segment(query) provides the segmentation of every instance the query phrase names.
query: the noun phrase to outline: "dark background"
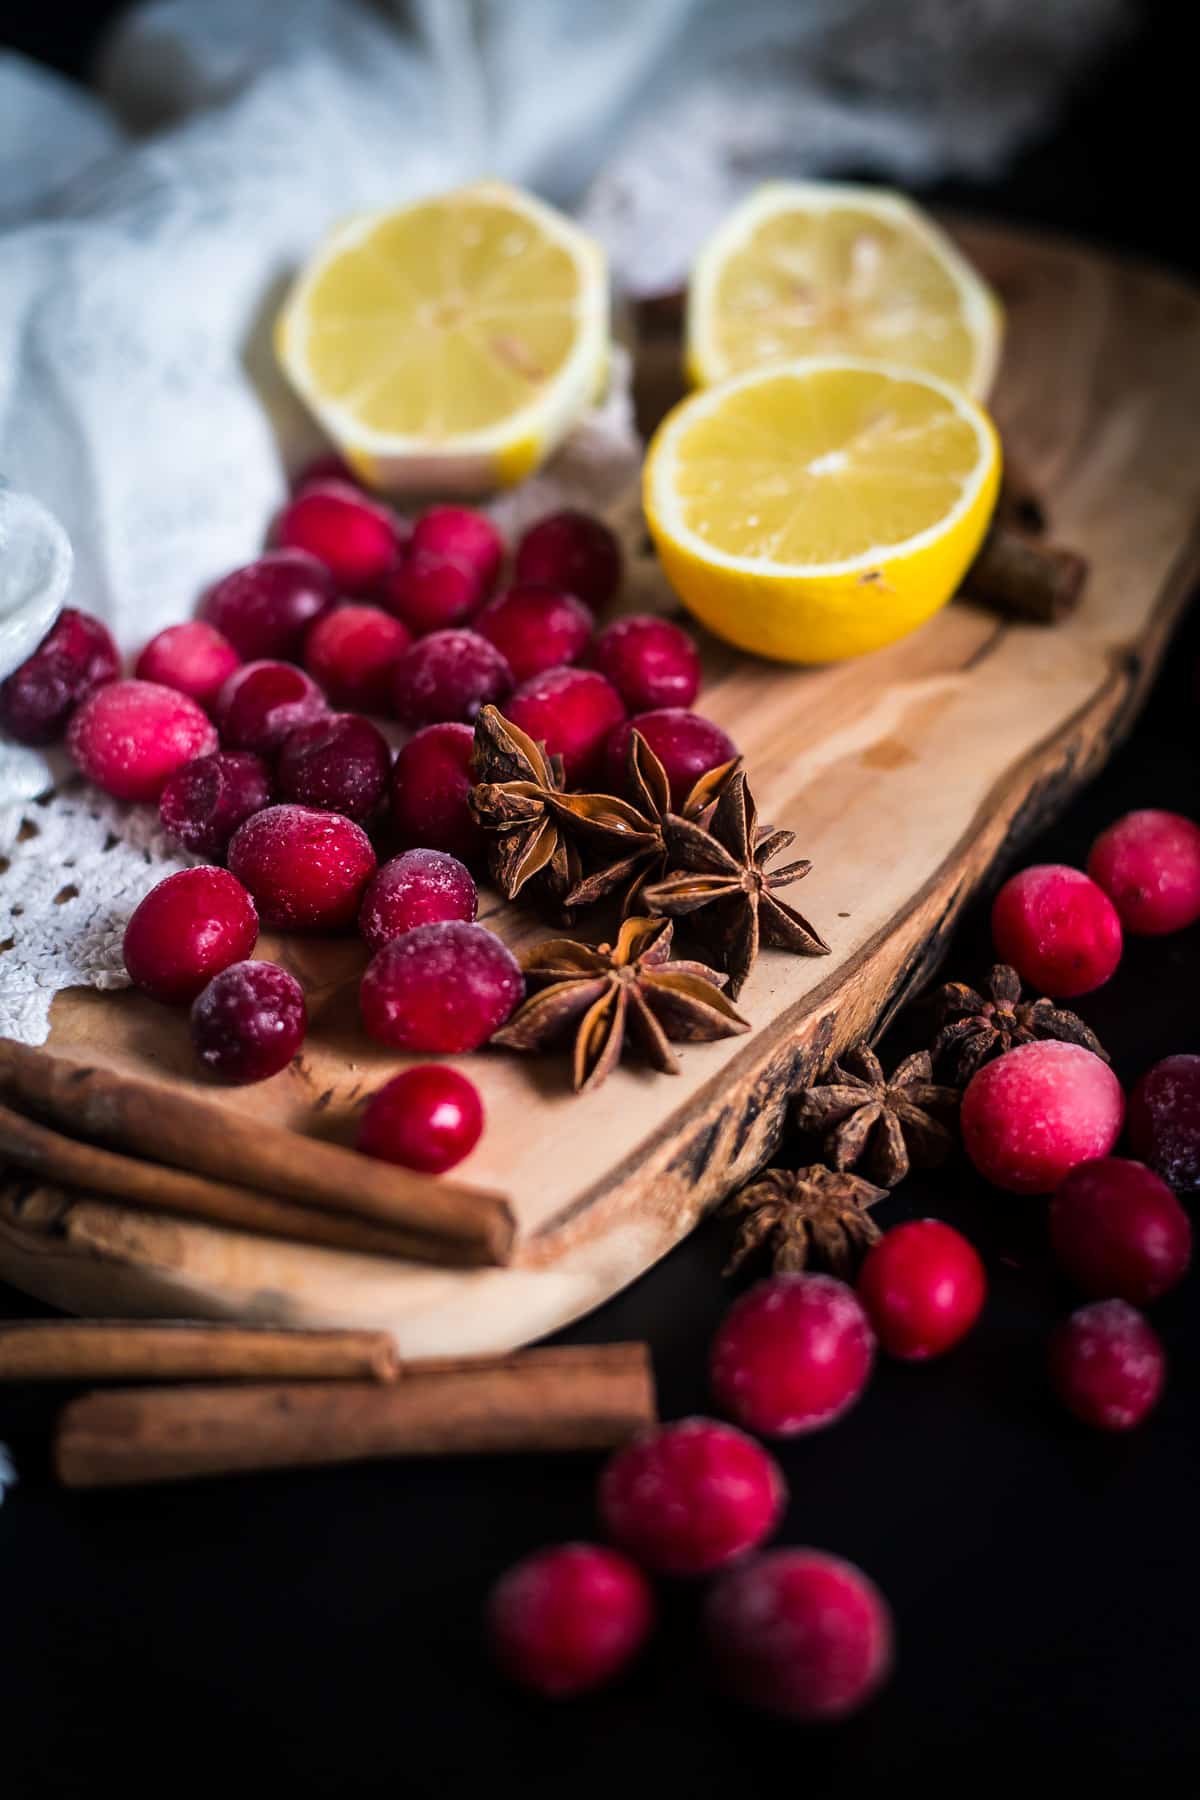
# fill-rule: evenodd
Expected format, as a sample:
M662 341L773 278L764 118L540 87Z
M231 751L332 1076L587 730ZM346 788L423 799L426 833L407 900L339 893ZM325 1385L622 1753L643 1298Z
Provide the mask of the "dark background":
M837 1731L799 1733L733 1711L712 1692L697 1645L695 1591L665 1593L663 1626L646 1661L616 1690L564 1708L544 1708L504 1691L478 1644L481 1600L496 1572L536 1545L592 1533L593 1459L495 1459L315 1472L126 1494L65 1495L48 1484L44 1460L51 1401L31 1391L0 1391L0 1437L13 1448L23 1479L0 1508L0 1790L13 1796L66 1795L114 1782L127 1792L220 1788L286 1794L460 1794L505 1782L530 1795L686 1793L860 1795L909 1779L924 1792L989 1791L1002 1780L1059 1780L1109 1793L1140 1775L1154 1793L1196 1791L1200 1746L1196 1711L1200 1349L1194 1277L1153 1311L1173 1369L1163 1406L1139 1434L1108 1441L1074 1426L1048 1399L1042 1374L1046 1331L1072 1301L1047 1266L1043 1204L1001 1196L961 1168L909 1183L882 1210L883 1223L933 1212L966 1230L985 1256L992 1290L982 1325L958 1351L924 1370L882 1362L860 1407L831 1432L778 1449L793 1495L781 1541L824 1545L863 1564L896 1609L899 1654L893 1683L859 1719ZM1143 4L1141 30L1076 97L1054 131L993 188L944 187L935 199L1070 231L1192 272L1198 265L1195 213L1185 172L1194 168L1194 74L1184 46L1190 7ZM1025 859L1082 862L1094 833L1125 809L1149 804L1197 814L1200 791L1196 610L1131 740ZM649 1338L665 1417L706 1410L705 1350L731 1294L720 1275L729 1229L716 1219L568 1339ZM1166 940L1133 940L1112 983L1080 1003L1126 1085L1159 1056L1199 1048L1200 926ZM80 75L111 8L10 4L0 11L0 42ZM991 962L983 903L962 923L944 973L975 981ZM891 1055L922 1040L919 1006L890 1035ZM0 1286L0 1317L29 1315L32 1303Z

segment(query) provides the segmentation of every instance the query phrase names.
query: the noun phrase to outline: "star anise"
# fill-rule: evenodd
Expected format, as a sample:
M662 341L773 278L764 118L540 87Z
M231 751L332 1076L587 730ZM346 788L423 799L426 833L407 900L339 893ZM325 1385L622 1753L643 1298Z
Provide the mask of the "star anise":
M887 1190L850 1173L814 1164L797 1170L770 1169L730 1199L724 1210L742 1219L724 1273L731 1274L760 1246L769 1247L775 1271L795 1271L817 1264L845 1279L852 1277L866 1250L883 1235L867 1211L886 1195Z
M1010 965L998 964L991 969L986 984L987 998L963 983L946 983L937 994L939 1030L931 1049L934 1061L944 1061L959 1086L965 1086L980 1067L1014 1047L1040 1039L1053 1039L1078 1044L1108 1061L1108 1056L1095 1035L1079 1017L1046 998L1022 1001L1020 977Z
M750 1028L721 990L725 977L700 963L671 959L672 922L665 919L634 917L622 923L616 945L593 946L564 939L550 939L534 947L522 961L526 980L536 990L490 1042L515 1050L542 1050L574 1033L574 1087L579 1093L598 1087L616 1065L628 1039L659 1072L679 1073L679 1065L668 1040L706 1042L739 1034Z
M890 1077L886 1076L876 1054L863 1042L844 1053L821 1082L800 1093L796 1120L803 1130L825 1133L824 1154L836 1170L843 1171L862 1162L873 1179L889 1189L903 1179L913 1163L921 1167L934 1167L949 1155L955 1139L942 1118L954 1117L959 1101L958 1089L933 1084L930 1052L922 1051L903 1059Z
M776 896L775 891L806 875L812 866L807 859L768 873L765 865L794 841L794 832L759 828L755 804L741 768L728 780L707 823L668 814L663 828L670 873L645 888L641 898L649 911L673 917L702 914L699 925L730 978L730 992L736 999L756 959L760 942L804 955L828 955L829 947L808 920Z

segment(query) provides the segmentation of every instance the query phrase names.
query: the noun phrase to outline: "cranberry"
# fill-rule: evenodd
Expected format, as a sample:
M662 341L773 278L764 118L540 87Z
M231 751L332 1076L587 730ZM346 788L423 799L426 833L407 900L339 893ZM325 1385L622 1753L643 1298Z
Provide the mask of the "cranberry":
M1175 1189L1185 1191L1200 1187L1200 1054L1180 1054L1167 1057L1154 1065L1139 1079L1130 1097L1129 1134L1132 1150Z
M953 1228L933 1218L902 1223L888 1231L868 1252L860 1273L857 1290L882 1349L902 1360L921 1361L937 1356L955 1345L974 1325L986 1299L986 1279L982 1263L971 1243Z
M267 1079L282 1070L297 1053L305 1037L307 1015L303 991L293 976L276 964L258 961L242 961L223 970L202 990L193 1003L190 1021L194 1048L203 1066L220 1079L239 1085Z
M1055 997L1071 997L1092 991L1112 977L1122 954L1122 931L1117 911L1104 891L1084 873L1063 864L1033 865L1008 879L997 894L991 914L992 934L999 956L1017 970L1026 986Z
M413 640L406 626L381 608L364 604L345 604L322 616L309 631L304 644L304 665L334 704L379 713L390 709L394 668Z
M829 1275L784 1272L760 1282L733 1305L717 1333L711 1356L711 1383L719 1405L747 1429L766 1435L790 1436L818 1429L834 1422L857 1400L868 1379L873 1359L874 1341L867 1317L852 1289Z
M158 883L137 906L126 925L123 948L125 966L132 982L154 998L168 1003L189 1002L222 969L249 956L258 937L258 918L253 902L243 885L224 869L202 866L174 873Z
M599 770L606 738L625 716L620 697L604 677L594 671L575 668L554 668L523 683L504 709L507 717L536 741L545 745L548 754L562 756L568 786L577 786L593 778Z
M1113 901L1124 929L1136 935L1160 935L1180 930L1200 919L1200 827L1182 815L1148 808L1126 814L1096 838L1088 857L1087 872Z
M1165 1353L1157 1335L1140 1313L1123 1299L1111 1298L1081 1307L1057 1327L1051 1337L1049 1361L1051 1382L1062 1404L1084 1423L1108 1431L1123 1431L1137 1426L1157 1404L1164 1386L1166 1367Z
M325 452L312 457L291 479L290 488L294 495L313 485L324 485L332 481L361 489L363 484L347 462L337 452Z
M1060 1185L1049 1208L1050 1241L1058 1261L1077 1287L1097 1298L1118 1297L1139 1306L1149 1303L1176 1285L1187 1271L1191 1254L1190 1220L1166 1183L1142 1163L1109 1156L1075 1166Z
M478 1090L469 1079L451 1067L432 1063L411 1068L394 1077L369 1100L358 1129L357 1148L365 1154L425 1173L439 1174L460 1162L473 1149L483 1131L484 1113Z
M131 801L157 801L169 776L190 759L216 748L217 734L204 711L186 695L155 683L126 678L97 688L74 713L68 731L68 750L87 778L115 798Z
M393 706L399 721L410 728L450 721L472 721L484 704L504 702L513 689L513 677L505 659L489 641L470 630L442 630L431 634L415 643L396 664L393 680Z
M160 797L160 820L170 840L191 853L212 858L222 856L233 833L243 821L272 802L270 771L262 759L250 752L215 751L185 763L169 777Z
M428 509L414 525L410 542L413 552L450 558L474 571L480 585L481 597L490 590L496 579L504 553L504 540L487 515L462 506L444 505Z
M247 663L230 676L217 696L214 712L224 748L251 750L267 758L276 755L289 733L302 725L323 717L327 710L323 694L307 674L290 663L263 660Z
M41 746L60 739L75 708L101 686L116 679L120 671L120 659L110 632L100 620L71 607L64 609L32 655L0 684L0 726L21 743Z
M483 838L469 811L468 796L473 784L469 766L473 748L473 732L468 725L450 722L424 727L401 748L392 769L390 806L392 823L401 842L412 847L427 846L453 854L469 864L479 864L483 853Z
M667 708L638 714L612 732L605 747L606 780L611 791L621 794L625 780L631 732L635 727L664 766L669 781L672 805L679 809L700 776L738 756L737 748L725 732L706 718L682 708Z
M705 1418L692 1418L650 1430L616 1453L605 1467L599 1487L599 1511L607 1533L621 1548L650 1569L676 1575L701 1575L717 1569L757 1546L777 1528L787 1492L779 1466L757 1442L732 1426Z
M484 590L477 570L469 564L434 552L409 550L399 565L377 586L377 596L413 635L421 635L466 623L480 607L484 598Z
M526 532L518 544L515 557L516 581L561 588L573 593L595 610L603 609L616 593L621 581L621 551L615 535L602 521L582 512L568 509L545 517Z
M619 1673L642 1649L654 1622L654 1602L642 1572L616 1551L583 1543L569 1543L534 1553L510 1569L493 1588L488 1605L488 1633L496 1661L513 1681L547 1698L566 1698L598 1687Z
M692 635L672 621L652 615L632 615L616 620L598 636L586 660L614 685L630 714L649 710L690 707L699 692L701 677L700 655Z
M148 642L137 659L134 672L138 678L158 683L186 694L207 710L211 709L217 693L230 674L240 666L242 659L229 641L214 627L201 620L192 620L166 628Z
M522 998L524 983L519 964L499 938L478 924L452 920L418 926L379 949L363 974L360 992L361 1014L370 1037L397 1049L422 1053L459 1053L477 1049L502 1025Z
M988 1181L1011 1192L1031 1194L1051 1193L1074 1165L1108 1155L1120 1134L1124 1112L1123 1093L1113 1072L1098 1056L1078 1045L1048 1039L1022 1045L979 1069L963 1095L960 1118L964 1145L973 1164Z
M361 934L372 951L420 925L452 919L473 922L477 912L477 888L468 870L456 857L433 849L412 849L390 860L377 870L364 895L358 922Z
M859 1709L884 1682L891 1670L893 1639L890 1611L878 1589L857 1566L816 1549L779 1549L723 1575L708 1596L704 1625L714 1659L727 1690L747 1705L787 1719L810 1722L842 1719Z
M523 682L550 669L574 662L585 648L594 629L594 619L588 608L576 596L552 588L521 585L510 588L488 604L478 616L474 627L503 653L517 682Z
M376 861L369 839L358 824L338 814L293 804L280 804L256 813L238 828L229 845L228 865L253 895L265 925L283 929L331 929L352 923Z
M276 523L274 538L282 548L304 550L324 564L340 587L354 593L370 586L398 563L402 542L399 525L390 511L368 499L362 489L344 482L334 480L308 484L285 506Z
M295 659L300 655L308 628L331 608L337 597L337 586L327 567L300 550L273 551L231 572L207 590L200 604L200 617L223 634L246 660Z
M390 748L378 729L367 719L355 714L329 714L298 727L285 740L277 763L280 794L286 800L337 813L361 822L375 812L387 788L391 764Z

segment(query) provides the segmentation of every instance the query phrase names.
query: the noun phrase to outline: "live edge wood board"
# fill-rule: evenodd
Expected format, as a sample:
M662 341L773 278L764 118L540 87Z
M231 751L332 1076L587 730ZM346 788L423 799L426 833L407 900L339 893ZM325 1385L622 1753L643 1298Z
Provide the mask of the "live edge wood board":
M498 1350L536 1338L593 1307L654 1264L710 1208L769 1157L784 1128L789 1094L839 1047L874 1027L934 969L965 898L1101 764L1134 715L1200 568L1200 298L1173 280L1069 245L973 227L961 239L997 287L1007 311L1007 345L994 405L1005 440L1048 503L1055 538L1086 553L1092 571L1079 615L1059 628L1014 627L959 601L908 640L856 663L807 671L764 664L709 644L703 705L743 746L764 819L793 828L813 866L799 899L833 947L830 958L808 960L765 951L740 1000L753 1034L710 1046L684 1047L677 1079L626 1066L586 1099L569 1093L566 1061L490 1053L462 1060L484 1092L489 1128L457 1178L509 1195L520 1225L516 1255L507 1268L451 1270L286 1243L83 1199L46 1231L26 1216L0 1223L0 1275L70 1310L390 1327L407 1357ZM244 1091L208 1090L219 1126L222 1108L348 1142L361 1099L399 1066L357 1027L355 991L363 954L353 944L264 939L260 951L293 967L309 993L314 1024L302 1058L273 1082ZM133 995L70 991L56 1000L47 1052L74 1061L129 1067L197 1092L183 1018ZM543 929L484 894L481 916L517 947ZM642 393L661 390L662 349L648 346Z

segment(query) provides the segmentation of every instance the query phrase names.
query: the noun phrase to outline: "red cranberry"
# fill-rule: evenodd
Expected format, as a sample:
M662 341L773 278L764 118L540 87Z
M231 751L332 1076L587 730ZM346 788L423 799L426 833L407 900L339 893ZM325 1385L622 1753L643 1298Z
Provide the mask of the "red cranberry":
M568 786L580 786L598 773L607 736L624 719L624 708L615 690L598 672L575 668L551 669L522 684L504 709L507 717L551 753L562 757Z
M963 1097L960 1117L964 1145L973 1164L988 1181L1009 1191L1028 1194L1051 1193L1074 1165L1108 1155L1116 1142L1123 1122L1124 1098L1115 1074L1098 1056L1078 1045L1048 1040L1022 1045L981 1068L970 1082Z
M860 1708L885 1681L892 1666L893 1638L890 1611L878 1589L857 1566L816 1549L779 1549L723 1575L710 1594L705 1608L705 1629L714 1659L727 1690L747 1705L790 1720L810 1722L843 1719Z
M309 627L332 607L337 597L337 586L329 570L314 558L297 550L277 550L235 570L210 587L200 603L200 617L223 634L245 660L298 659Z
M489 592L498 574L504 551L504 541L496 527L486 515L465 507L445 505L428 509L417 521L412 530L411 547L414 552L451 558L473 570L477 575L482 596Z
M596 611L603 609L616 593L621 581L621 551L614 533L601 521L581 511L567 509L543 518L526 532L518 543L515 558L515 577L518 582L557 587L573 593Z
M1078 1287L1096 1298L1118 1297L1139 1306L1149 1303L1176 1285L1187 1271L1191 1255L1191 1226L1187 1215L1165 1182L1142 1163L1109 1156L1075 1166L1059 1187L1049 1209L1050 1240L1059 1264Z
M1140 1313L1123 1299L1115 1298L1093 1302L1073 1313L1055 1329L1050 1342L1050 1379L1062 1404L1084 1423L1106 1431L1125 1431L1138 1425L1158 1403L1165 1380L1166 1356L1158 1336Z
M405 625L377 606L347 603L322 616L310 629L304 645L304 665L334 704L378 713L389 710L395 666L413 641Z
M1029 988L1056 997L1071 997L1092 991L1112 977L1122 954L1121 923L1115 908L1103 890L1083 872L1065 865L1033 865L1008 879L995 898L991 918L993 939L1000 957L1013 966Z
M293 976L276 964L258 961L241 961L223 970L202 990L193 1003L190 1022L193 1044L202 1066L223 1081L243 1085L266 1079L281 1071L299 1051L307 1029L307 1015L303 991Z
M474 1147L483 1131L484 1113L478 1090L468 1078L449 1066L431 1064L409 1068L393 1078L372 1096L363 1114L357 1137L357 1148L365 1154L424 1173L439 1174L460 1162Z
M362 976L359 1001L368 1035L393 1048L420 1053L459 1053L477 1049L503 1024L523 996L524 984L519 964L499 938L478 924L450 920L416 927L378 950Z
M230 642L214 627L202 620L193 620L166 628L147 643L136 662L135 676L186 693L206 710L210 709L221 686L242 660Z
M41 746L60 739L76 707L102 685L115 680L121 670L117 648L106 626L98 619L72 608L64 609L31 656L0 684L0 726L21 743Z
M818 1429L834 1422L857 1400L867 1381L873 1361L874 1341L867 1317L852 1289L830 1276L786 1272L761 1281L734 1304L719 1329L711 1353L711 1380L717 1403L746 1429L766 1435L790 1436Z
M607 1533L619 1547L650 1569L674 1575L702 1575L717 1569L757 1546L777 1528L787 1492L779 1466L757 1442L732 1426L705 1418L692 1418L650 1430L616 1453L605 1467L599 1487L599 1511Z
M396 519L388 510L368 499L360 488L343 482L308 483L285 507L277 520L274 537L282 548L302 550L316 557L330 572L340 587L351 592L360 591L377 581L397 564L403 540Z
M451 722L424 727L401 748L392 769L390 806L393 826L402 844L415 847L427 846L452 854L471 865L482 861L483 838L469 811L468 796L473 782L469 768L473 745L473 732L468 725Z
M507 663L498 650L476 632L465 630L444 630L433 633L414 644L397 663L393 678L393 705L397 718L410 729L433 723L473 720L485 703L503 703L512 691L513 679Z
M337 452L324 452L313 457L291 478L290 488L294 495L313 485L324 485L331 482L362 488L363 483L346 461Z
M1188 818L1166 811L1147 809L1127 813L1096 838L1088 857L1087 872L1113 901L1125 930L1136 935L1160 935L1180 930L1200 919L1200 828Z
M1183 1192L1200 1187L1200 1055L1180 1054L1167 1057L1154 1065L1139 1079L1130 1096L1129 1134L1132 1150L1172 1187Z
M224 748L250 750L266 757L275 756L290 732L327 714L325 697L307 674L293 664L273 661L249 662L233 673L220 690L213 710Z
M128 679L108 683L94 691L73 714L68 731L68 750L84 774L105 792L127 801L157 801L169 776L189 760L216 748L217 734L205 712L186 695L152 682Z
M889 1230L868 1252L860 1273L857 1290L869 1316L879 1344L890 1356L920 1362L939 1355L957 1343L974 1326L986 1299L986 1277L981 1260L969 1241L948 1225L932 1218L903 1223Z
M363 716L348 714L328 714L292 731L285 740L278 761L278 782L282 798L363 821L375 812L387 788L391 764L390 747L376 727Z
M434 552L409 550L399 565L377 586L376 594L411 634L418 636L466 623L479 608L484 598L484 590L477 570L469 564Z
M358 922L361 934L372 951L420 925L451 919L473 922L477 912L477 888L468 870L456 857L439 851L417 848L397 856L379 868L365 891Z
M510 1569L493 1588L488 1605L488 1634L499 1667L515 1682L547 1698L566 1698L598 1687L619 1673L642 1649L654 1622L654 1604L649 1586L639 1569L616 1551L583 1543L571 1543L534 1553Z
M169 1003L190 1002L217 972L249 956L258 937L258 917L249 893L235 877L223 869L203 866L180 871L159 882L141 901L127 922L123 947L125 966L132 982L155 999Z
M574 662L586 646L594 628L594 619L588 608L572 594L550 588L523 585L510 588L487 605L476 619L475 628L498 648L506 658L517 682L524 682L548 670Z
M725 732L706 718L681 708L666 708L637 715L614 730L605 745L605 773L610 792L622 793L625 779L631 731L636 727L665 768L670 786L672 805L680 808L700 776L738 756L737 748Z
M250 752L215 751L185 763L169 777L160 797L160 822L171 841L193 854L214 858L222 856L233 833L243 821L272 802L270 771L262 759Z
M613 684L630 714L666 708L689 708L699 692L701 677L700 656L693 636L674 622L652 614L621 617L605 629L596 640L586 660Z
M338 814L293 804L280 804L257 813L240 826L229 843L228 866L252 893L264 924L281 929L331 929L352 923L377 861L369 839L358 824Z

